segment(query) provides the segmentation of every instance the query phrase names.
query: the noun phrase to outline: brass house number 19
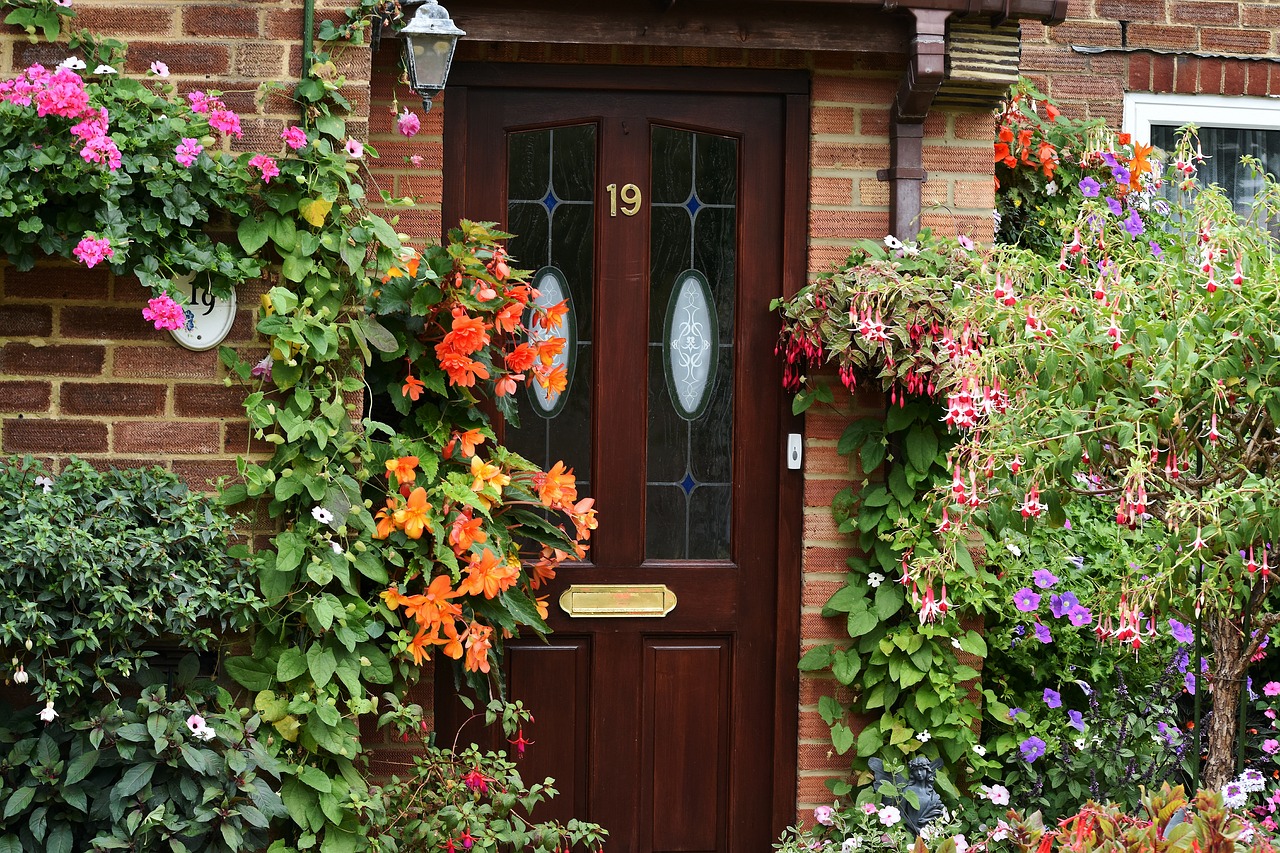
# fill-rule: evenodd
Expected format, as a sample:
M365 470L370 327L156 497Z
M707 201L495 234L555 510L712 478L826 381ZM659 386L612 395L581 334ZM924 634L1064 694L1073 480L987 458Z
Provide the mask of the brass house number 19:
M619 196L622 202L622 212L628 216L635 216L639 211L642 204L642 194L640 188L635 183L628 183L622 186L620 193L617 184L609 184L606 188L610 198L610 217L617 217L618 209Z

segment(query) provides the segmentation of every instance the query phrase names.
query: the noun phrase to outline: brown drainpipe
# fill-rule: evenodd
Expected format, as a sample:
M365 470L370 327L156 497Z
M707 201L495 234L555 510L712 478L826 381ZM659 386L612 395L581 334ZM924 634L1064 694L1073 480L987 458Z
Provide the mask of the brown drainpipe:
M996 23L1007 18L1037 17L1051 26L1065 19L1067 0L913 0L906 10L911 14L913 31L908 64L890 112L890 167L877 172L878 179L889 181L890 233L903 240L913 239L920 230L922 183L927 177L922 160L923 126L935 96L946 75L947 57L946 23L951 14L992 14ZM892 8L892 0L882 0L885 10ZM867 0L836 0L847 3Z

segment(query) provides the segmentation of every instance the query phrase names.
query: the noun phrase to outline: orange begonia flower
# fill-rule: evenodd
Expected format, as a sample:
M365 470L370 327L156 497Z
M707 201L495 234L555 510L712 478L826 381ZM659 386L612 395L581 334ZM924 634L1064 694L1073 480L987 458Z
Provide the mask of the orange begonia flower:
M464 651L457 627L453 620L449 620L442 623L441 627L445 635L446 639L439 641L443 646L442 652L449 657L453 659L459 659L463 656Z
M555 305L547 307L544 312L540 313L536 320L537 325L547 330L557 329L562 326L563 320L568 311L568 298Z
M537 378L540 386L545 389L547 399L551 398L553 394L562 393L567 387L567 371L565 365L556 365L553 369L545 374L539 374Z
M468 355L481 349L489 343L489 338L484 321L480 318L473 318L463 313L454 315L450 331L436 347L437 356L450 352L460 355Z
M471 429L464 432L460 433L458 437L462 452L464 457L470 457L475 456L475 447L485 442L485 437L479 429Z
M450 542L456 554L460 555L469 549L473 543L484 543L488 537L486 532L482 528L483 518L472 518L468 515L459 514L452 526L449 537Z
M493 632L492 628L473 621L467 630L466 645L466 660L463 667L467 670L488 673L490 669L488 654L491 647L490 638Z
M549 608L548 597L544 596L536 599L535 603L540 617L545 621L549 614Z
M537 350L531 343L522 343L504 357L508 369L514 373L522 373L532 367L537 359Z
M502 397L514 394L519 389L519 381L524 379L524 374L508 374L495 379L494 391L495 397Z
M425 388L425 384L410 373L402 387L402 395L407 397L412 401L416 402L421 396Z
M554 337L541 341L537 342L537 351L538 357L543 365L550 366L553 362L556 356L560 354L564 349L566 341L561 337Z
M491 486L499 491L510 483L510 477L503 473L500 466L488 464L477 456L472 456L470 472L473 478L472 491L477 492L483 491L487 486Z
M513 301L495 315L494 320L494 327L503 332L513 332L520 327L522 314L525 306L521 303Z
M550 471L545 474L534 475L540 501L547 507L554 507L573 503L577 498L575 478L571 469L566 470L563 461L557 461Z
M557 564L544 555L541 559L534 563L530 567L530 586L535 590L540 588L544 584L554 579L556 575L556 570Z
M376 514L377 529L371 536L375 539L386 539L397 527L395 516L397 508L397 502L395 498L389 497L386 502L386 506Z
M389 610L393 612L401 605L408 603L409 598L401 594L398 590L397 585L393 584L379 595L384 601Z
M461 613L461 607L451 604L449 600L464 594L461 590L454 590L451 586L451 577L446 574L435 577L423 595L414 596L413 608L406 607L406 616L415 619L421 626L434 630L438 628L446 616L454 617Z
M1141 175L1152 171L1152 165L1148 158L1153 149L1152 146L1134 142L1134 154L1130 166L1130 186L1135 190L1141 190Z
M419 458L415 456L406 456L391 460L387 460L385 466L388 477L394 475L398 484L412 483L416 478L415 470L419 463Z
M577 538L583 540L590 538L590 532L597 528L596 512L593 506L594 498L586 498L574 505L569 513L576 526Z
M490 374L484 365L463 355L449 353L439 358L440 367L445 370L448 376L450 384L463 387L473 387L477 378L486 379Z
M428 634L426 628L420 628L417 633L408 645L407 649L413 657L415 664L421 665L424 659L429 657L428 645L430 644L432 639Z
M459 586L459 590L470 595L483 595L488 599L495 598L502 592L515 584L519 575L519 566L502 562L486 547L479 556L472 559L467 568L468 575Z
M402 528L407 536L415 540L421 538L423 531L430 526L429 514L432 506L426 501L426 492L424 488L418 486L410 495L406 506L396 511L394 516L396 524Z

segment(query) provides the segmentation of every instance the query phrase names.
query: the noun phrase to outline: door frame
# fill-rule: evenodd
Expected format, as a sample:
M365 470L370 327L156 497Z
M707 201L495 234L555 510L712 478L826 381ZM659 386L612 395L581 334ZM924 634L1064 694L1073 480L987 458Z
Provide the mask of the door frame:
M477 88L616 90L662 92L667 91L779 95L784 101L782 296L790 297L806 284L808 268L809 138L811 74L807 71L706 68L663 68L616 65L591 66L588 74L579 64L555 65L524 63L460 63L453 67L445 98L442 215L442 232L462 218L467 176L463 166L468 149L468 89ZM775 836L795 821L798 777L800 619L803 536L803 471L787 469L785 447L778 447L775 463L778 469L777 521L778 527L775 674L776 707L773 736L772 822ZM778 411L782 434L803 433L803 419L785 410ZM437 708L451 689L452 678L438 678L436 696ZM782 372L778 362L775 380L781 384Z

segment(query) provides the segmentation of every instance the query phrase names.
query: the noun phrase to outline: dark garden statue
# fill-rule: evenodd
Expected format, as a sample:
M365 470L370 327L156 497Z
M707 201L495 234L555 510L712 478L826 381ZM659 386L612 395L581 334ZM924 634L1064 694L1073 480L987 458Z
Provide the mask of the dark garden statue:
M942 801L934 786L937 771L942 764L942 758L931 760L918 755L908 763L908 779L904 779L901 774L887 772L882 761L877 758L868 759L868 765L875 776L875 789L879 791L883 782L889 782L895 791L900 792L903 796L890 797L885 800L900 808L906 828L916 835L926 826L943 816L944 809ZM906 796L908 792L914 795L916 805L912 805L911 798Z

